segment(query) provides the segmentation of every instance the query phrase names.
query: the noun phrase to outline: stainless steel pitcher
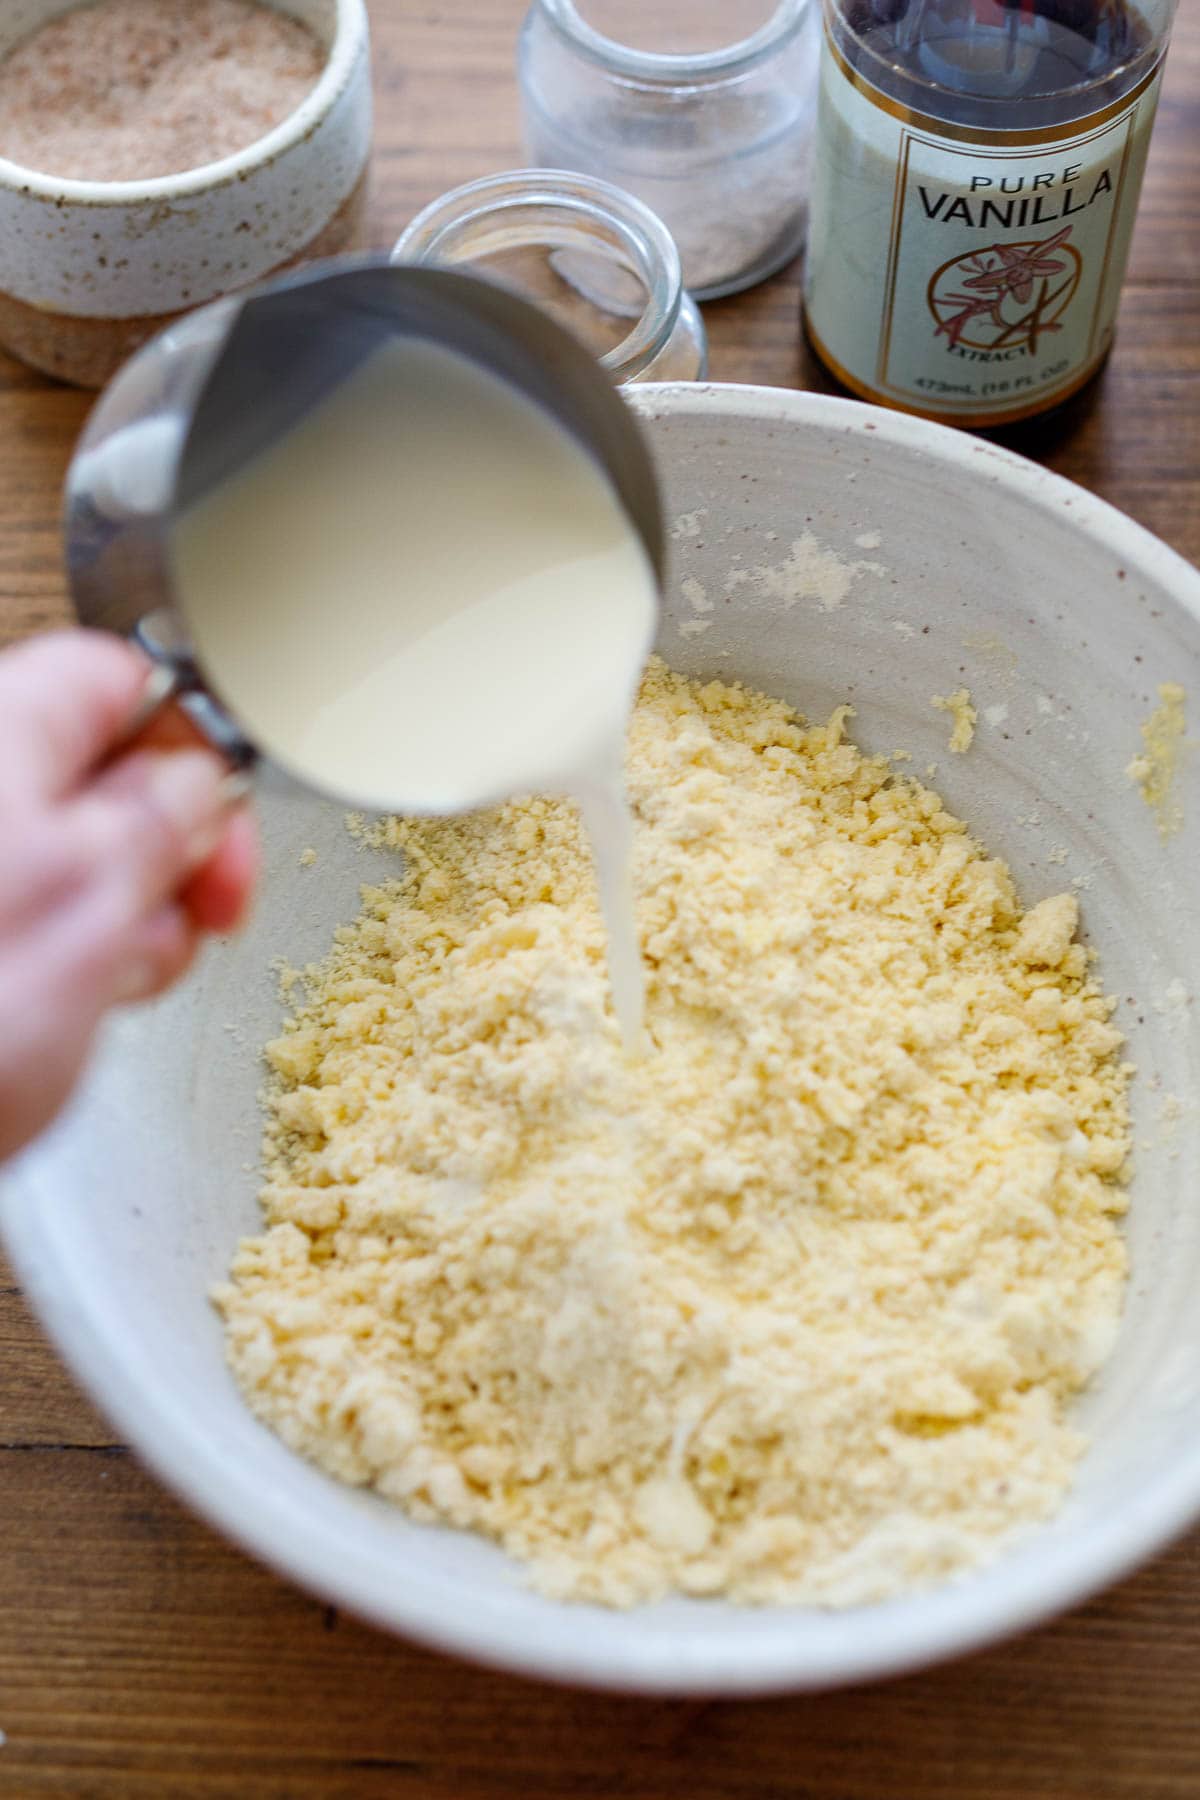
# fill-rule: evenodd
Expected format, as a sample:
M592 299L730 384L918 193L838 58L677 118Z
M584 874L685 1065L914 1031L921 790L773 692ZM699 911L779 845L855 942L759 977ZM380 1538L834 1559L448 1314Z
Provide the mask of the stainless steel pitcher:
M256 759L249 724L232 716L192 650L185 610L173 580L169 546L172 526L183 512L290 430L389 338L415 335L473 360L556 418L604 468L662 581L664 533L656 474L639 426L609 377L576 338L524 298L489 280L447 268L402 266L371 258L326 262L200 309L159 333L115 376L88 420L67 474L63 530L71 595L81 622L135 636L158 666L128 732L134 736L157 710L176 697L213 744L239 766Z

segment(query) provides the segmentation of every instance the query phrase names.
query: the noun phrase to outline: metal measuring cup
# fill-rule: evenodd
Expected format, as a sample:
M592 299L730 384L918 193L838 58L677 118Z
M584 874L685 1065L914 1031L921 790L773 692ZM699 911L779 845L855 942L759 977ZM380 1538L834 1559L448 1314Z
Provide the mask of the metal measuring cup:
M640 537L661 584L665 554L663 520L655 471L639 426L609 377L576 338L526 299L493 282L459 271L361 258L322 263L202 308L152 338L113 379L92 413L69 466L65 490L64 531L69 586L82 623L134 636L156 665L124 737L132 740L165 705L177 699L207 738L238 767L256 761L251 721L234 718L192 648L185 608L172 578L169 535L181 514L296 426L376 349L393 337L415 336L466 356L553 416L600 463Z

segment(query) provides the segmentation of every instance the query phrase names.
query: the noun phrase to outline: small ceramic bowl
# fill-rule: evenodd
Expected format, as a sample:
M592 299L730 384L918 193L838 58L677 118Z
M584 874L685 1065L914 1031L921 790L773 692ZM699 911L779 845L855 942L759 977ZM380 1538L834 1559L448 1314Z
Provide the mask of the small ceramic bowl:
M329 49L323 72L300 106L274 129L236 154L185 172L138 181L104 182L49 176L0 158L0 345L28 364L76 385L99 388L132 351L175 315L305 260L339 253L357 243L364 209L371 131L369 36L364 0L286 0L285 10L310 27ZM80 0L10 0L0 21L0 57L35 30L78 4Z

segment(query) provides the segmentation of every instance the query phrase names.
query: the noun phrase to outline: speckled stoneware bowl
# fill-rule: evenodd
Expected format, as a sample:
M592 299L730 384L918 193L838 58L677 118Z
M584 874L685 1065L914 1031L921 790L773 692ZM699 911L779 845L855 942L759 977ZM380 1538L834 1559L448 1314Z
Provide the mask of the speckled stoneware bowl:
M272 131L236 154L192 170L134 182L101 182L46 176L0 157L0 344L28 364L77 385L99 387L138 345L177 314L299 262L353 248L358 239L364 206L371 133L369 37L364 0L277 0L278 6L312 29L330 51L322 73L299 107ZM76 6L80 0L8 0L0 12L0 56L41 25Z
M684 385L636 392L661 468L672 538L659 650L693 675L746 678L820 718L850 700L855 738L872 752L908 751L918 771L935 761L944 797L1011 866L1027 904L1078 883L1083 920L1140 1072L1134 1095L1137 1153L1127 1226L1133 1273L1113 1358L1078 1410L1092 1443L1064 1509L985 1569L927 1592L844 1611L749 1607L682 1598L627 1613L557 1603L529 1590L501 1550L471 1535L415 1523L376 1495L348 1489L293 1454L250 1414L224 1364L221 1325L206 1297L241 1234L261 1229L257 1198L259 1048L281 1018L272 958L300 966L320 954L390 863L351 841L339 806L264 780L260 801L268 868L254 921L238 943L212 949L179 993L115 1021L72 1113L8 1180L0 1217L22 1283L70 1365L154 1470L236 1540L327 1598L430 1643L542 1677L641 1692L727 1694L827 1686L910 1669L1025 1627L1112 1580L1200 1514L1200 1046L1196 1026L1200 973L1200 754L1179 772L1182 829L1167 842L1125 772L1164 680L1200 696L1200 574L1132 522L1079 489L990 444L917 420L807 393ZM837 605L788 580L792 546L808 530L845 570ZM978 737L967 755L947 756L948 721L929 698L967 684L979 709Z

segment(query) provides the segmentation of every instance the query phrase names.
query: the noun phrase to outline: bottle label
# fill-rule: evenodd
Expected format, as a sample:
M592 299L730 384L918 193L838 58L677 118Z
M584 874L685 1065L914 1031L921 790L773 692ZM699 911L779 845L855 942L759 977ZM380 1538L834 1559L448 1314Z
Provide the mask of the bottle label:
M1114 105L1055 129L976 131L911 111L875 88L850 66L826 30L806 276L806 319L815 347L835 374L860 396L958 424L981 426L1025 418L1065 398L1084 384L1104 359L1111 339L1159 88L1159 67Z

